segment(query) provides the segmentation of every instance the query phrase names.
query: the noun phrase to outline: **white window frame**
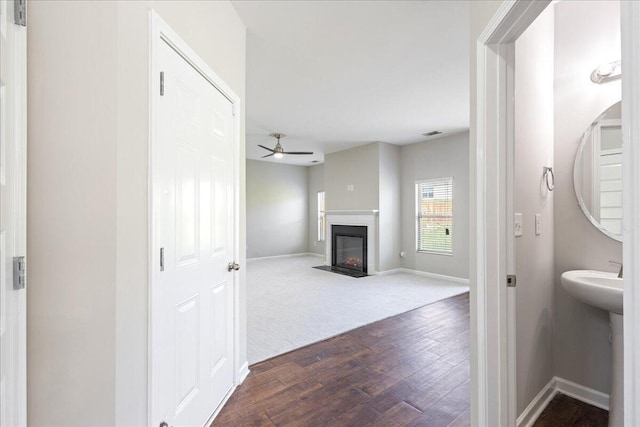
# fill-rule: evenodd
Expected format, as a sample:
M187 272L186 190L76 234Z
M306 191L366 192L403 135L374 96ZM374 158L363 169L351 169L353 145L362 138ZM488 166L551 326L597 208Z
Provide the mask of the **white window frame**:
M317 242L324 242L326 239L326 214L325 209L326 199L325 190L317 191L317 216L318 214L317 223ZM322 198L322 206L320 202Z
M454 204L453 196L454 188L454 177L441 177L439 178L428 179L415 181L414 191L415 197L415 218L414 222L415 226L415 243L416 253L425 254L449 256L453 256L454 253L453 248L453 240L452 242L451 251L423 250L420 249L420 225L419 225L421 217L420 212L420 201L422 197L419 193L420 186L424 184L440 182L446 181L450 181L451 185L451 201L452 205L451 210L451 235L454 228L453 204Z

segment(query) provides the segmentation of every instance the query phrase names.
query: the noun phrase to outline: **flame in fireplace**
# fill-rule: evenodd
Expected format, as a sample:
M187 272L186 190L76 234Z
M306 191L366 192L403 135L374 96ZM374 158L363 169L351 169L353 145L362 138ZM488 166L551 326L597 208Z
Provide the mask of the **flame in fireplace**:
M348 257L343 263L343 265L353 268L361 269L363 265L363 259L362 259L358 257Z

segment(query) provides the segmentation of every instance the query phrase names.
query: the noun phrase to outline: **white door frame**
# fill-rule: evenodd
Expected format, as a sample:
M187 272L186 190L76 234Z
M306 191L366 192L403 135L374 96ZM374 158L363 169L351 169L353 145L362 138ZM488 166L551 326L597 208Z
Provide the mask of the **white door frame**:
M154 165L152 161L154 142L160 126L159 120L160 74L161 68L158 62L158 47L160 43L167 43L187 62L227 98L233 106L233 152L232 156L233 184L233 225L234 260L239 260L239 170L241 99L189 46L154 10L150 10L150 66L149 109L150 115L149 148L148 167L149 165L148 202L149 240L148 244L149 270L148 299L149 303L148 324L148 397L147 420L152 421L152 406L154 390L154 379L152 370L154 357L152 353L152 300L155 278L159 270L159 254L155 249L155 221L153 209L153 187ZM234 384L224 401L216 408L209 422L215 417L233 391L249 373L247 362L240 360L240 298L238 273L233 272L233 279L233 336Z
M6 167L8 161L12 166L11 175L6 181L11 184L13 195L13 224L9 225L13 230L12 241L5 243L13 249L10 256L27 256L26 210L27 186L26 180L27 174L27 27L14 23L14 1L2 0L0 16L0 29L8 38L11 45L0 61L8 60L5 66L10 78L8 82L11 86L6 92L5 103L0 108L10 112L0 111L3 115L1 127L7 126L11 131L2 130L7 138L11 138L6 151L1 154L9 159L2 165ZM9 308L9 304L14 304L9 311L10 318L5 327L12 328L15 334L14 348L9 348L15 358L15 389L5 391L15 395L11 408L4 408L13 415L9 421L14 422L16 426L27 426L27 389L26 288L18 290L9 290L13 295L6 294L8 303L5 308ZM10 273L13 264L11 259L5 259ZM11 288L11 283L7 280L4 291Z
M507 274L514 274L513 207L514 115L513 95L514 91L515 41L549 4L550 0L533 1L521 0L508 0L502 4L477 41L477 141L475 157L476 169L476 253L475 286L471 286L473 310L475 314L474 354L472 360L472 426L516 426L515 289L507 287Z
M640 261L640 188L640 116L640 3L635 1L621 1L621 12L622 61L623 67L622 90L623 171L623 237L624 287L624 412L624 425L628 427L640 425Z
M501 6L477 41L477 121L476 174L476 262L474 310L475 316L475 352L473 360L472 424L479 426L515 426L515 336L511 327L514 314L509 302L513 298L506 286L505 275L512 270L513 240L509 232L513 225L513 210L509 177L513 175L513 94L514 42L548 5L550 1L507 0ZM640 2L622 1L621 6L622 61L624 68L622 87L622 108L624 195L623 217L624 225L623 259L625 264L624 293L625 387L625 426L640 426L640 311L640 249L640 148L637 144L640 136L640 25Z

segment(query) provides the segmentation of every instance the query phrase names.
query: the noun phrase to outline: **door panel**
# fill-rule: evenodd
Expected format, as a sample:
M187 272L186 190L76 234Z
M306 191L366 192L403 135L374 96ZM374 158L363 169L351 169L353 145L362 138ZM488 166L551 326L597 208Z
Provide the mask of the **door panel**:
M234 252L233 179L233 119L231 102L169 45L161 41L158 50L158 62L164 75L164 95L158 98L158 126L152 146L153 216L153 250L157 255L163 247L165 259L164 271L154 267L151 316L152 344L152 421L161 420L173 425L201 425L206 422L233 387L234 375L233 331L235 275L226 268Z
M179 414L188 404L195 395L199 393L199 361L200 327L199 296L195 296L177 306L176 315L176 361L175 365L176 391L176 413Z

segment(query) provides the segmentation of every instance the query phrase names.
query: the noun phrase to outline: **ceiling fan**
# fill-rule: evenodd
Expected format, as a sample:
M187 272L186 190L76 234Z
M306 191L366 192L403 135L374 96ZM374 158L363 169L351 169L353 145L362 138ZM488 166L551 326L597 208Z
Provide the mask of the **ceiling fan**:
M276 138L277 142L276 146L272 149L259 144L258 146L271 152L271 153L261 157L264 158L272 156L278 159L283 157L284 154L293 155L311 155L315 153L311 152L285 152L283 148L280 143L280 139L286 136L285 134L277 133L272 133L268 135L275 138Z

